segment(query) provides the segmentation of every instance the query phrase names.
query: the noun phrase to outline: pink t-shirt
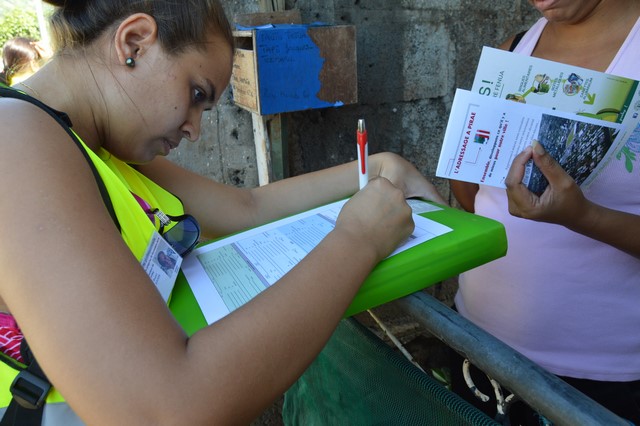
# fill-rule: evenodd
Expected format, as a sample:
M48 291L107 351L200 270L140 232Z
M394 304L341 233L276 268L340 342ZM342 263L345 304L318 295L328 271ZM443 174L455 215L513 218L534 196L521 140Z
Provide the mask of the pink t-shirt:
M505 224L509 245L507 256L461 275L460 288L455 300L457 308L462 315L508 344L535 362L558 375L607 381L628 381L640 379L640 260L617 249L556 225L515 218L508 213L506 191L481 185L475 201L475 213L495 219ZM640 215L640 125L620 156L612 160L584 193L587 198L606 207ZM640 18L606 72L640 80ZM514 51L530 56L547 22L543 17L530 29Z

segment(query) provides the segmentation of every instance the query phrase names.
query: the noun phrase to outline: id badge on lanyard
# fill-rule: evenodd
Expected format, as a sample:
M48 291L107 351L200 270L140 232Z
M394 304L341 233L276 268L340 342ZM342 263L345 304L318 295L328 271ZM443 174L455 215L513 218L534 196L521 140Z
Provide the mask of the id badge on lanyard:
M141 264L145 271L154 283L167 304L173 288L182 262L182 258L165 240L156 230L153 235L142 259Z

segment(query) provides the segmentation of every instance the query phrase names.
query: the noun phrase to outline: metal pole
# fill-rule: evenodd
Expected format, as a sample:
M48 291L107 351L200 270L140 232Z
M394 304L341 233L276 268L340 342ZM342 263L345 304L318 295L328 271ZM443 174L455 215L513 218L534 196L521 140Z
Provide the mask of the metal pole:
M418 292L395 302L402 308L412 315L423 327L446 344L467 358L476 366L526 402L556 425L579 425L583 426L620 425L629 426L629 422L617 416L554 375L548 372L499 340L478 327L436 299L423 292Z
M40 34L40 39L48 48L50 45L50 36L48 30L46 21L44 15L43 4L41 0L34 0L38 22Z

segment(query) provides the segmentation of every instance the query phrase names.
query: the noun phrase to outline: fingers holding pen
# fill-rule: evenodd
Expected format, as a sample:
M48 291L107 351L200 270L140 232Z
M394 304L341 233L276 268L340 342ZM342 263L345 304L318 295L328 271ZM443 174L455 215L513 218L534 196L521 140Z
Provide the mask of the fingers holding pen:
M412 233L414 226L411 209L405 200L403 191L396 187L386 178L377 177L370 180L366 187L354 195L349 202L345 204L338 218L336 225L336 230L355 233L357 238L363 238L363 244L373 246L380 260L387 256L403 241Z
M371 168L373 175L386 178L392 183L403 190L405 198L422 198L436 202L444 205L448 204L433 184L423 176L413 164L396 154L387 152L371 155Z

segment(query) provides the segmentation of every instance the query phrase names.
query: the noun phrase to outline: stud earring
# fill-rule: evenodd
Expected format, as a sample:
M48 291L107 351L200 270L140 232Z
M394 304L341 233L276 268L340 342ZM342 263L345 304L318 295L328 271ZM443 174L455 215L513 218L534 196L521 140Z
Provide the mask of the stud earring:
M130 57L128 57L125 62L125 65L131 68L135 67L135 62L134 58Z

